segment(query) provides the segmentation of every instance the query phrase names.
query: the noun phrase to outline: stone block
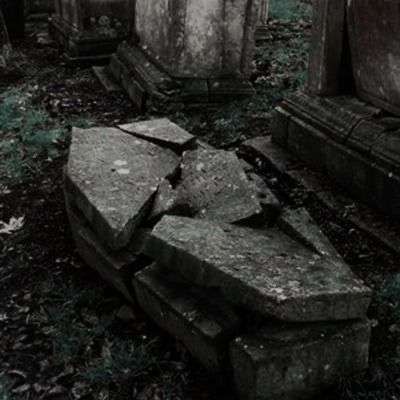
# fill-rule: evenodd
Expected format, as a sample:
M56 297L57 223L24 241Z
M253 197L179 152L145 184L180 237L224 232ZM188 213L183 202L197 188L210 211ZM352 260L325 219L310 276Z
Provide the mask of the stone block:
M370 333L370 324L365 320L358 321L280 326L272 323L257 333L241 337L232 342L230 352L236 389L241 400L292 400L312 398L341 379L360 372L367 367L368 360Z
M259 230L218 223L211 221L169 216L164 216L153 230L146 243L145 253L199 286L217 288L232 303L262 315L288 321L342 320L363 317L369 305L371 292L352 272L346 264L336 259L321 256L296 242L277 229Z
M290 113L278 106L273 113L271 125L271 132L273 133L272 138L273 142L285 148L287 147L288 135L288 131L290 119Z
M258 199L255 187L248 180L240 162L236 155L232 152L209 149L200 149L193 151L188 151L183 154L181 166L181 180L178 189L182 203L188 204L193 214L199 217L233 223L248 221L263 223L263 211Z
M66 172L65 189L71 197L73 201L89 221L93 229L111 249L116 250L122 248L129 243L133 233L149 212L159 184L167 177L173 175L179 166L179 157L170 150L161 148L153 144L113 128L92 128L86 130L74 129Z
M237 333L240 322L233 309L220 295L206 290L195 288L177 276L163 269L156 264L152 265L137 273L133 281L133 285L140 305L144 311L161 327L183 343L193 356L199 360L207 369L221 372L228 362L228 353L229 343Z
M246 141L242 144L242 148L246 151L248 151L263 162L267 164L268 167L272 168L275 172L281 176L287 176L287 171L295 170L301 167L301 163L293 156L272 142L270 136L260 136Z
M160 118L162 119L157 119L132 123L128 124L120 125L119 128L140 138L142 138L161 146L169 148L180 153L185 150L195 147L196 138L180 127L166 118Z
M101 275L104 280L110 284L131 303L134 303L134 294L131 285L131 281L134 274L152 261L142 253L147 233L145 229L138 229L130 243L123 250L113 251L107 248L93 231L84 217L67 199L66 203L68 216L75 243L76 243L78 253L87 264Z

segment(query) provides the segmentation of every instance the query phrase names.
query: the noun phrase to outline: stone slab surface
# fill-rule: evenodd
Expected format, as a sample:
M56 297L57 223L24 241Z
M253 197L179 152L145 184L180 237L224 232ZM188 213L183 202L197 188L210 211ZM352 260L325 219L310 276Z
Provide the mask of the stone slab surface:
M234 336L239 326L239 319L230 305L217 294L202 289L197 290L173 274L161 268L157 264L153 264L136 274L133 283L134 289L140 305L145 312L162 328L184 343L188 350L207 368L213 370L221 370L227 362L229 342Z
M341 378L360 372L367 367L368 363L370 328L368 321L364 320L346 322L306 324L290 326L271 325L266 327L257 333L239 338L232 343L230 351L237 391L241 400L268 400L275 399L284 400L309 399L336 382Z
M308 247L322 256L328 256L334 259L342 260L342 259L327 237L323 233L305 208L300 208L296 209L287 209L279 216L278 223L279 227L286 233L293 238Z
M116 251L111 251L105 247L99 238L93 231L88 224L81 213L66 199L66 206L71 228L78 252L85 262L98 273L130 302L134 303L134 295L131 282L134 273L150 263L152 261L142 253L146 236L148 232L144 229L138 229L135 233L130 243L124 249Z
M259 202L255 188L248 180L240 162L236 155L230 152L206 149L192 151L188 151L183 154L181 166L181 181L178 188L182 202L188 204L194 214L200 218L204 218L232 223L249 220L263 221L262 207Z
M231 302L263 315L289 321L309 321L351 319L364 316L369 305L371 293L344 263L318 255L290 238L279 230L257 230L203 220L169 216L164 216L154 229L146 243L145 253L182 275L188 280L202 286L219 288L223 295Z
M77 129L73 130L71 147L66 171L65 188L77 206L89 221L93 229L111 249L119 249L128 244L135 229L146 217L159 184L167 177L175 173L179 165L179 157L173 152L113 128L94 128L85 130Z
M176 151L181 151L195 147L196 138L180 127L166 118L161 119L157 119L120 125L119 128L134 135L153 142L162 146L168 147Z

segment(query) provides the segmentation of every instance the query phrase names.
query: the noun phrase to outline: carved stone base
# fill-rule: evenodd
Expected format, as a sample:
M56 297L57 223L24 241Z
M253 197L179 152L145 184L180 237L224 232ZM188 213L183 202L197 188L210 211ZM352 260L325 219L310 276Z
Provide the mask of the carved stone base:
M87 33L88 34L78 32L75 28L67 24L55 16L51 17L49 20L49 30L50 34L60 45L64 50L65 56L68 61L74 63L86 62L92 64L106 63L110 59L111 55L115 52L119 43L127 37L104 37Z
M400 201L400 119L381 115L381 111L364 103L353 97L339 96L326 98L300 93L276 108L273 124L273 141L297 156L310 167L325 173L360 200L395 218L400 220L400 209L398 205Z
M124 43L118 47L117 52L111 58L109 69L113 76L123 87L127 92L132 100L142 111L150 106L165 103L163 102L175 103L194 104L217 103L244 98L255 93L254 88L247 79L223 79L187 78L173 77L166 73L161 67L147 57L145 53L135 46Z

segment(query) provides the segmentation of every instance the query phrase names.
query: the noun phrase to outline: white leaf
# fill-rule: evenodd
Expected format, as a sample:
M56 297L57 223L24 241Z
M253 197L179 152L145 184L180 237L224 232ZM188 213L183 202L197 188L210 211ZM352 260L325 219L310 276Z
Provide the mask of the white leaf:
M10 223L6 223L2 221L0 221L0 234L11 234L16 231L20 230L23 227L24 223L24 216L18 218L12 217L9 222Z

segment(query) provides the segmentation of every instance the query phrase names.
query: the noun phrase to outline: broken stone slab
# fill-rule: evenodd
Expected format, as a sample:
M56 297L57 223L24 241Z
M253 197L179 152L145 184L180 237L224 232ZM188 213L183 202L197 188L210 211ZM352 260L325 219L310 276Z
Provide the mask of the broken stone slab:
M263 210L258 200L255 188L249 181L237 156L232 152L209 149L201 149L197 150L184 152L181 165L181 181L177 189L180 194L181 201L189 206L193 214L198 217L232 223L248 221L263 222Z
M277 217L281 212L282 206L279 200L265 182L261 176L254 172L247 172L246 174L249 180L256 186L257 190L257 195L261 206L268 221L271 222L275 221Z
M179 166L179 157L173 152L113 128L93 128L85 130L74 128L72 134L72 142L65 177L65 189L75 204L82 212L89 221L93 229L102 239L108 247L114 250L120 249L129 243L133 233L150 211L153 199L161 182L165 178L173 175Z
M164 216L153 230L146 242L145 253L197 285L218 288L227 299L234 304L263 315L289 321L308 321L352 319L362 317L366 314L370 301L371 292L352 272L346 264L336 259L321 256L295 241L277 229L258 230L204 220L170 216Z
M272 399L291 400L311 398L341 379L360 372L366 368L368 363L370 332L370 323L366 320L344 322L307 324L280 326L276 324L266 327L257 333L238 338L231 344L230 353L234 374L234 379L237 392L241 400L268 400Z
M90 227L84 217L68 199L66 199L66 207L70 225L77 248L78 253L89 266L99 273L102 278L111 285L131 303L135 303L131 282L134 273L148 265L151 261L148 257L144 256L143 252L144 243L148 232L144 229L138 229L135 233L130 243L124 249L116 251L111 251L105 247Z
M183 343L193 356L199 360L206 368L215 371L222 371L228 360L228 350L230 341L237 335L240 322L233 309L221 296L206 290L194 288L174 274L161 268L156 264L152 264L136 274L134 279L133 284L138 301L143 310L161 327Z
M327 237L323 233L317 225L312 217L305 208L299 208L297 209L285 209L279 217L278 220L278 225L283 231L296 240L308 247L322 256L328 256L334 259L343 260Z
M119 125L119 128L138 137L145 139L161 146L166 147L178 152L181 152L188 149L194 148L196 143L196 137L192 135L171 121L165 118L157 119L132 123L129 124Z

